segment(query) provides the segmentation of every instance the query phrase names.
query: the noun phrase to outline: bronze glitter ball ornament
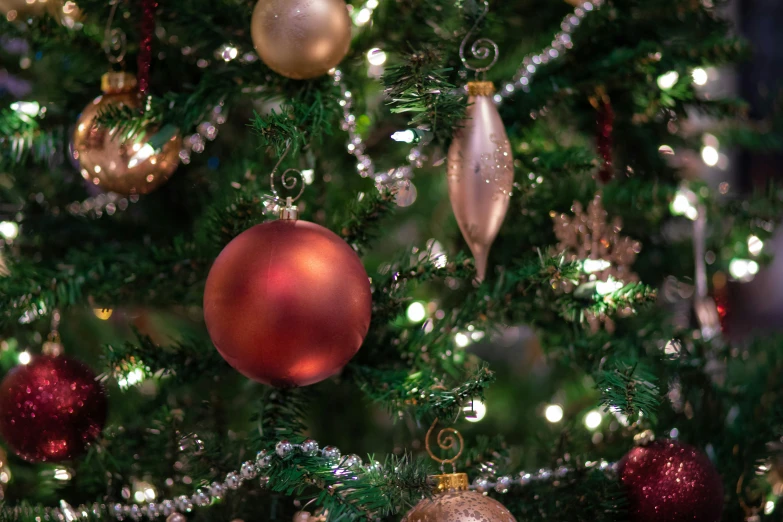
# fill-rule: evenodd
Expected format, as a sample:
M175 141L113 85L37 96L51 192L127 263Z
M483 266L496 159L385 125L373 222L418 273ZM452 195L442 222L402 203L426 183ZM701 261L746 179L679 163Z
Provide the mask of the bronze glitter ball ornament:
M255 50L266 65L277 73L292 79L309 79L323 75L340 63L348 52L351 38L351 20L344 0L259 0L255 7L251 22L251 32Z
M499 502L478 492L468 490L468 476L464 473L442 474L433 476L436 486L433 497L423 499L404 516L401 522L517 522L512 514ZM441 471L447 463L453 465L462 453L464 445L463 437L456 429L449 427L440 430L435 439L439 449L456 451L456 455L447 459L438 458L433 452L430 441L438 422L437 418L430 427L425 437L425 446L430 457L441 465Z
M499 502L478 492L468 490L468 476L463 473L436 475L438 493L430 499L423 499L405 515L401 522L517 522L512 514Z
M132 134L96 125L94 120L101 110L110 107L139 109L144 101L137 89L135 76L127 73L106 73L102 79L103 95L98 97L85 108L78 120L73 135L73 159L79 163L82 176L101 189L124 195L148 194L166 182L178 166L181 140L178 134L168 137L157 136L158 129L151 127Z

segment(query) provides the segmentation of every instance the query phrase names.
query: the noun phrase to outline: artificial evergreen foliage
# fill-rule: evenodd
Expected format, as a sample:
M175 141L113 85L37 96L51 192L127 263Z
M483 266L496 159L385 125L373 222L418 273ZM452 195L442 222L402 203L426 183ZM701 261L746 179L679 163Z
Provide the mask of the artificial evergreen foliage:
M468 79L457 50L484 8L477 0L348 0L354 25L350 52L339 67L362 143L375 165L368 177L346 148L344 94L332 75L300 82L277 75L255 56L249 31L254 0L162 0L157 10L149 97L143 111L116 108L100 113L99 124L129 135L155 126L162 135L194 136L221 106L217 137L189 154L166 185L149 195L112 200L91 192L69 158L69 138L80 111L100 93L100 76L110 68L101 48L110 7L106 0L77 0L84 17L71 27L49 16L0 19L0 68L31 87L21 98L0 86L0 223L0 350L0 369L4 374L18 364L20 352L39 352L57 317L65 352L95 368L110 393L108 426L84 458L62 464L29 464L10 454L0 521L41 521L43 506L129 503L142 483L151 485L158 501L205 490L263 450L271 455L262 487L256 477L207 507L194 507L187 520L288 520L301 509L337 520L398 520L432 488L428 475L439 471L423 452L425 433L434 420L461 430L467 445L457 465L474 479L518 478L508 492L489 491L521 522L553 520L603 522L629 521L627 498L610 465L634 447L634 437L650 429L658 438L675 437L704 451L724 479L724 521L744 520L742 501L775 502L781 487L783 341L776 335L736 341L723 333L705 339L693 313L694 260L692 222L670 209L677 195L689 190L706 216L707 273L711 294L723 288L732 258L770 262L768 252L751 253L747 238L770 239L783 209L780 188L771 184L745 195L710 187L662 151L698 155L704 135L688 124L696 116L708 116L723 147L778 151L783 145L780 123L750 121L743 100L706 98L692 80L693 69L731 66L751 52L721 16L724 0L607 0L581 18L558 57L537 65L529 83L503 98L499 107L514 154L515 183L507 217L491 251L487 278L476 284L474 264L451 211L446 184L446 152L466 113ZM299 204L300 218L329 227L361 256L372 284L372 323L361 349L338 376L306 388L276 390L245 379L222 359L206 333L201 306L206 275L220 251L245 229L277 217L268 176L281 158L280 169L297 168L311 176ZM609 219L622 219L622 233L642 245L632 269L640 279L605 292L563 292L559 283L577 279L585 266L557 250L552 217L589 203L599 189ZM493 0L476 34L495 40L502 54L487 76L502 93L525 59L549 45L574 6L560 0ZM613 110L613 179L603 186L594 176L604 162L597 151L596 98L609 99ZM120 0L113 26L128 34L126 69L134 70L142 8ZM410 207L397 205L411 188L404 183L377 183L374 174L403 171L415 151L422 165L411 170L417 197ZM327 444L361 457L368 471L359 474L323 455ZM310 437L320 444L319 453L275 453L279 440L300 444ZM474 399L485 401L488 415L478 423L467 422ZM562 407L563 419L549 423L543 413L550 403ZM370 67L366 56L374 48L386 53L386 63ZM613 327L590 328L588 317L610 317ZM601 411L601 425L585 427L585 414ZM407 316L411 303L422 303L424 320ZM664 89L657 79L673 70L679 79ZM413 144L391 140L392 134L408 130ZM39 103L30 114L19 108L21 101ZM783 507L762 517L782 521ZM520 472L536 478L522 486ZM237 52L224 60L226 45Z

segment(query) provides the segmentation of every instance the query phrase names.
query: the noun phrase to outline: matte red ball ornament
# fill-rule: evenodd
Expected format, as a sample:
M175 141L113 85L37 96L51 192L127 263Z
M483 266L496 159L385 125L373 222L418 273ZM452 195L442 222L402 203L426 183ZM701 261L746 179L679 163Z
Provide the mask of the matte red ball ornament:
M282 219L254 226L233 239L219 255L209 273L204 294L205 321L214 345L230 365L249 378L265 384L281 387L304 386L321 381L338 372L357 353L368 331L371 317L371 292L368 276L357 254L336 234L314 223L292 219Z
M57 462L71 459L83 453L89 444L99 436L105 423L107 412L107 402L104 388L90 368L78 361L64 356L42 356L33 356L30 364L17 366L8 373L0 384L0 433L13 451L23 459L33 462L48 461Z
M619 477L628 495L630 521L638 522L720 522L723 506L723 488L721 478L707 456L693 447L673 440L662 440L632 449L618 464Z

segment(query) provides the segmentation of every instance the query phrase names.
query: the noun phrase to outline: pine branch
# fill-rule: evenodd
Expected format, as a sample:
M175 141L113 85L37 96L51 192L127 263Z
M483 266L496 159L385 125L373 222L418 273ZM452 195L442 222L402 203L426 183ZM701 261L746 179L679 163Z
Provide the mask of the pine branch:
M559 309L562 317L575 322L584 323L587 314L612 317L617 316L623 317L635 313L640 309L653 305L657 300L657 290L642 283L629 283L614 291L607 294L601 294L593 287L591 300L578 299L571 295L558 298L555 306Z
M342 521L354 519L371 520L381 516L387 516L406 510L432 489L428 479L429 469L423 461L390 456L383 465L373 466L367 472L359 473L341 466L336 468L321 458L294 454L282 459L274 456L268 486L271 490L289 496L296 496L305 503L310 500L314 500L313 504L329 512L329 520Z
M554 519L567 520L577 522L615 522L626 518L627 500L621 488L621 484L613 477L601 470L593 468L579 468L563 477L555 476L547 480L536 480L523 487L514 487L505 495L498 497L517 519L533 522L542 522Z
M400 261L391 265L385 273L376 278L373 293L373 304L372 325L385 325L401 314L410 299L408 295L408 284L420 284L437 279L452 278L463 280L468 280L474 276L475 272L472 259L461 252L451 260L443 254L437 254L430 248L422 250L414 247L412 255L404 254Z
M392 214L396 208L394 203L396 195L395 190L385 189L381 191L373 190L368 193L360 193L358 198L353 200L351 206L348 210L348 216L342 219L339 229L341 237L356 250L360 256L369 248L378 235L384 219Z
M260 139L260 146L274 150L275 156L280 157L290 146L290 154L295 156L298 151L306 146L318 144L333 132L332 124L341 116L340 108L337 102L339 92L329 80L322 80L321 90L310 88L300 90L282 104L279 110L271 110L266 116L255 112L251 127Z
M187 339L168 346L160 346L149 337L136 332L137 342L127 342L121 345L109 345L104 348L109 372L123 387L133 384L129 379L136 382L155 376L166 376L178 383L188 383L206 374L216 374L231 370L209 340L202 338Z
M201 299L196 283L203 281L208 264L197 257L195 247L180 238L175 238L170 245L163 247L147 247L143 249L130 249L114 244L103 245L99 252L88 248L83 251L71 250L66 258L52 267L42 263L8 262L11 277L0 278L0 325L7 325L20 320L29 322L57 308L64 309L77 305L100 306L111 303L143 303L153 301L159 304L165 302L181 304Z
M653 423L656 423L656 410L660 403L660 389L654 384L655 379L652 375L644 371L637 364L631 367L619 364L615 369L605 370L596 375L596 387L601 393L601 404L610 410L622 412L632 423L643 417Z
M442 145L450 142L454 129L458 127L465 116L465 99L445 77L452 69L444 67L445 60L441 51L431 46L427 46L417 51L413 51L402 56L399 64L387 67L382 79L393 113L411 113L409 126L419 129L425 129L433 134L435 142Z
M408 370L400 369L387 370L353 365L350 368L360 389L370 400L381 405L391 414L406 411L410 412L418 419L426 418L431 421L433 418L454 419L471 399L483 399L484 392L494 380L494 375L484 364L478 369L465 375L462 383L444 390L444 379L438 378L430 371L426 370L417 371L412 373Z
M0 168L7 169L12 172L19 170L30 161L38 164L47 165L58 150L62 151L65 131L59 125L43 128L40 121L34 116L30 116L16 110L2 109L0 113Z
M213 251L218 252L233 239L238 235L253 226L261 223L267 219L266 210L263 202L263 198L258 192L253 185L243 187L227 201L212 205L207 210L205 220L202 230L204 241Z
M294 442L301 442L303 433L306 427L303 422L308 405L313 396L305 388L278 389L267 387L258 402L259 406L256 416L253 420L257 427L257 431L252 435L253 446L259 449L273 449L276 442L284 439L288 439Z

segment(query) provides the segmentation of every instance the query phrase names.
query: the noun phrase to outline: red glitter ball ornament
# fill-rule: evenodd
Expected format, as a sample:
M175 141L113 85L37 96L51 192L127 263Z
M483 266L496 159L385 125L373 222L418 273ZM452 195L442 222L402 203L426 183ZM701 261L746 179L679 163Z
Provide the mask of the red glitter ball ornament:
M0 384L0 433L14 452L23 459L33 462L48 461L57 462L71 459L83 453L89 443L96 439L103 429L107 412L107 402L104 388L90 368L78 361L64 356L42 356L33 356L30 364L17 366L8 373Z
M718 522L721 518L723 506L723 488L721 478L712 464L704 454L693 447L673 440L662 440L632 449L618 464L619 477L628 495L630 520L637 522Z
M338 372L357 353L369 329L372 302L369 279L359 257L339 236L316 224L292 219L283 219L254 226L233 239L219 255L209 273L204 294L205 321L212 341L222 356L243 375L262 383L280 387L303 386L319 382Z

